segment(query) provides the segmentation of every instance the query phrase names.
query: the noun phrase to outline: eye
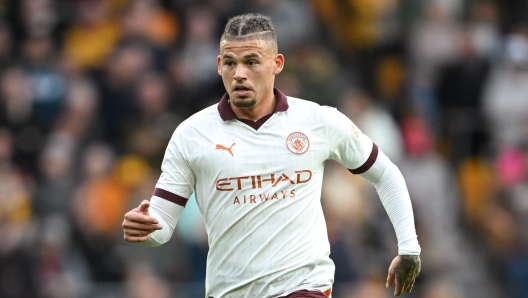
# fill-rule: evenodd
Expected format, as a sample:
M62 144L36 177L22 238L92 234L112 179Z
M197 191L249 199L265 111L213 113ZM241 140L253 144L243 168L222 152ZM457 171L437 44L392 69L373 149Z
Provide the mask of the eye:
M246 63L250 66L252 66L257 64L258 62L255 60L250 60Z
M229 60L228 60L224 62L224 65L229 66L233 66L234 64L234 62Z

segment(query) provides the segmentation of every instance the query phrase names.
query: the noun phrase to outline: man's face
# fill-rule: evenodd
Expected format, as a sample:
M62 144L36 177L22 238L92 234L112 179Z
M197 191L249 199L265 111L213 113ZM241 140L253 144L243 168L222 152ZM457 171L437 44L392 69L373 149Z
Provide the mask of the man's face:
M222 41L220 49L220 54L217 59L218 67L218 72L222 77L223 82L230 99L234 106L245 109L253 109L262 99L273 95L274 79L276 74L280 73L284 64L284 58L281 54L277 54L276 47L273 42L260 39L251 39L242 41Z

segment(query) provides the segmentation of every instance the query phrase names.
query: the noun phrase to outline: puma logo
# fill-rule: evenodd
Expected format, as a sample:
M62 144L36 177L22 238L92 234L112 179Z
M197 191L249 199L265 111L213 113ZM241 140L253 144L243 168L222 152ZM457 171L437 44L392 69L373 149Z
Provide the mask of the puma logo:
M234 156L232 151L232 147L237 143L233 143L230 147L225 147L224 145L218 144L216 145L216 149L225 150L229 152L232 156Z

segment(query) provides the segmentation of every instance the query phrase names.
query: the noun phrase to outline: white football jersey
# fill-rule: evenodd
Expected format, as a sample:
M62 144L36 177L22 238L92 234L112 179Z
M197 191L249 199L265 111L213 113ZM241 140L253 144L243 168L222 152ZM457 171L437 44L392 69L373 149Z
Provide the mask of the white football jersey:
M195 191L197 203L203 216L210 246L207 263L206 297L279 297L301 289L326 291L332 287L335 266L329 257L330 248L320 200L325 160L334 159L355 173L363 173L375 162L378 148L345 116L334 108L321 106L315 103L286 96L275 89L277 101L274 113L258 121L238 120L229 106L227 95L217 104L207 108L190 117L177 128L167 148L162 167L162 174L156 186L155 195L182 205Z

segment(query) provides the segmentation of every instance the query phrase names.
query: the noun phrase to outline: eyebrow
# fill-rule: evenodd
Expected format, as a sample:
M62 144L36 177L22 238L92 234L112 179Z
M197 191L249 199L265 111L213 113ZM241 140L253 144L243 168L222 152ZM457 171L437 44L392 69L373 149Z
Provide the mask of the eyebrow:
M248 54L242 57L246 59L254 58L258 58L260 57L259 55L255 53L250 53L252 54Z
M255 53L251 53L251 54L244 55L243 58L246 59L256 58L260 58L260 56L259 55ZM234 59L234 57L232 55L228 54L224 54L222 57L222 58L227 59Z

